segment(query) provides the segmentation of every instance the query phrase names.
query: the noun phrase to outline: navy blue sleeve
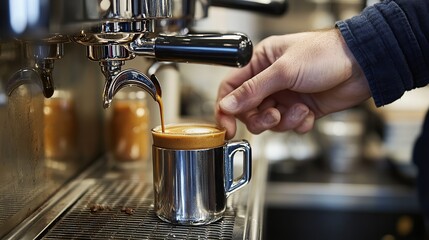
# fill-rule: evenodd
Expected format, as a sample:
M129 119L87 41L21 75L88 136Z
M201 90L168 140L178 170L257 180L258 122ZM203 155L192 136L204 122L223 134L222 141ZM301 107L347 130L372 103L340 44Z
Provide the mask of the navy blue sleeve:
M415 88L424 86L429 83L429 0L386 0L364 9L361 14L350 19L337 22L336 25L340 31L352 53L363 70L368 81L374 101L377 106L383 106L396 100L402 96L404 92Z

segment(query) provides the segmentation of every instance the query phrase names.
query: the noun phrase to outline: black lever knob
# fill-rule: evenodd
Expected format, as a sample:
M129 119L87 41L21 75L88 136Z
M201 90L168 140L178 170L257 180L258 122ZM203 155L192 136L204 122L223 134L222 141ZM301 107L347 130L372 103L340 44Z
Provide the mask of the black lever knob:
M156 38L154 48L155 58L160 61L183 62L199 63L220 65L236 67L244 67L250 60L252 55L253 47L252 43L246 35L238 33L234 34L206 33L204 34L197 34L179 35L167 36L161 35Z
M211 5L216 6L235 9L246 10L270 15L274 15L278 16L282 15L287 12L288 6L288 2L285 0L272 0L268 1L264 0L211 0Z

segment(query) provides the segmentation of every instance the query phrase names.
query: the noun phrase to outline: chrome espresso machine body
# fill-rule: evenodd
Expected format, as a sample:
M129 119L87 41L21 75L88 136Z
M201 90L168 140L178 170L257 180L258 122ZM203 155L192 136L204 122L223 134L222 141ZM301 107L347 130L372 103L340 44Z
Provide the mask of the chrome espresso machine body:
M0 183L0 238L20 238L15 229L23 229L32 236L41 236L27 229L36 218L39 225L49 226L49 221L38 219L46 205L62 205L52 203L52 199L68 199L70 203L62 203L68 207L73 201L65 197L57 197L59 193L71 191L70 187L63 187L80 180L88 168L94 168L94 163L103 157L105 151L104 114L103 109L109 106L116 92L127 86L135 86L143 88L155 98L162 93L153 84L156 72L163 66L178 62L213 64L236 67L244 66L250 59L252 52L252 42L243 33L192 33L192 26L195 20L207 17L209 6L237 8L273 14L282 14L286 9L285 2L267 2L240 0L229 1L217 0L42 0L37 1L27 0L12 1L0 0ZM125 62L141 55L149 60L147 70L123 69Z

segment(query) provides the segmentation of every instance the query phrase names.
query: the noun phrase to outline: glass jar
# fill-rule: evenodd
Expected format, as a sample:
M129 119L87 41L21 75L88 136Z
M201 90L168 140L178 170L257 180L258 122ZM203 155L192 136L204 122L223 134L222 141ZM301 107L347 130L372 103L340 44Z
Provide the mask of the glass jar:
M124 89L117 93L112 103L108 113L107 136L107 150L110 161L113 162L114 166L120 168L137 168L144 167L148 163L150 144L149 113L146 102L146 93L140 90L134 91L132 89Z
M44 154L50 166L61 166L57 164L76 157L77 147L77 118L74 100L70 92L63 90L56 90L54 94L51 98L45 98L43 110L44 116Z

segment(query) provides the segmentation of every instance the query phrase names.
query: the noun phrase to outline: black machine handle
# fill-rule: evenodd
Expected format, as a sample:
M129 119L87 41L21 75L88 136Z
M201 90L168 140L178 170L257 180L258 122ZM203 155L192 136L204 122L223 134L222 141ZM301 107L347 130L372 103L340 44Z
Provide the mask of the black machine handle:
M288 2L285 0L272 0L268 1L260 0L211 0L211 5L216 6L228 8L245 10L262 13L266 14L279 16L284 14L288 8Z
M156 59L161 61L182 62L199 63L221 65L235 67L244 67L250 60L252 55L253 47L252 43L246 35L239 33L230 34L212 33L207 33L203 34L194 34L166 36L162 35L158 36L155 41L154 51Z

